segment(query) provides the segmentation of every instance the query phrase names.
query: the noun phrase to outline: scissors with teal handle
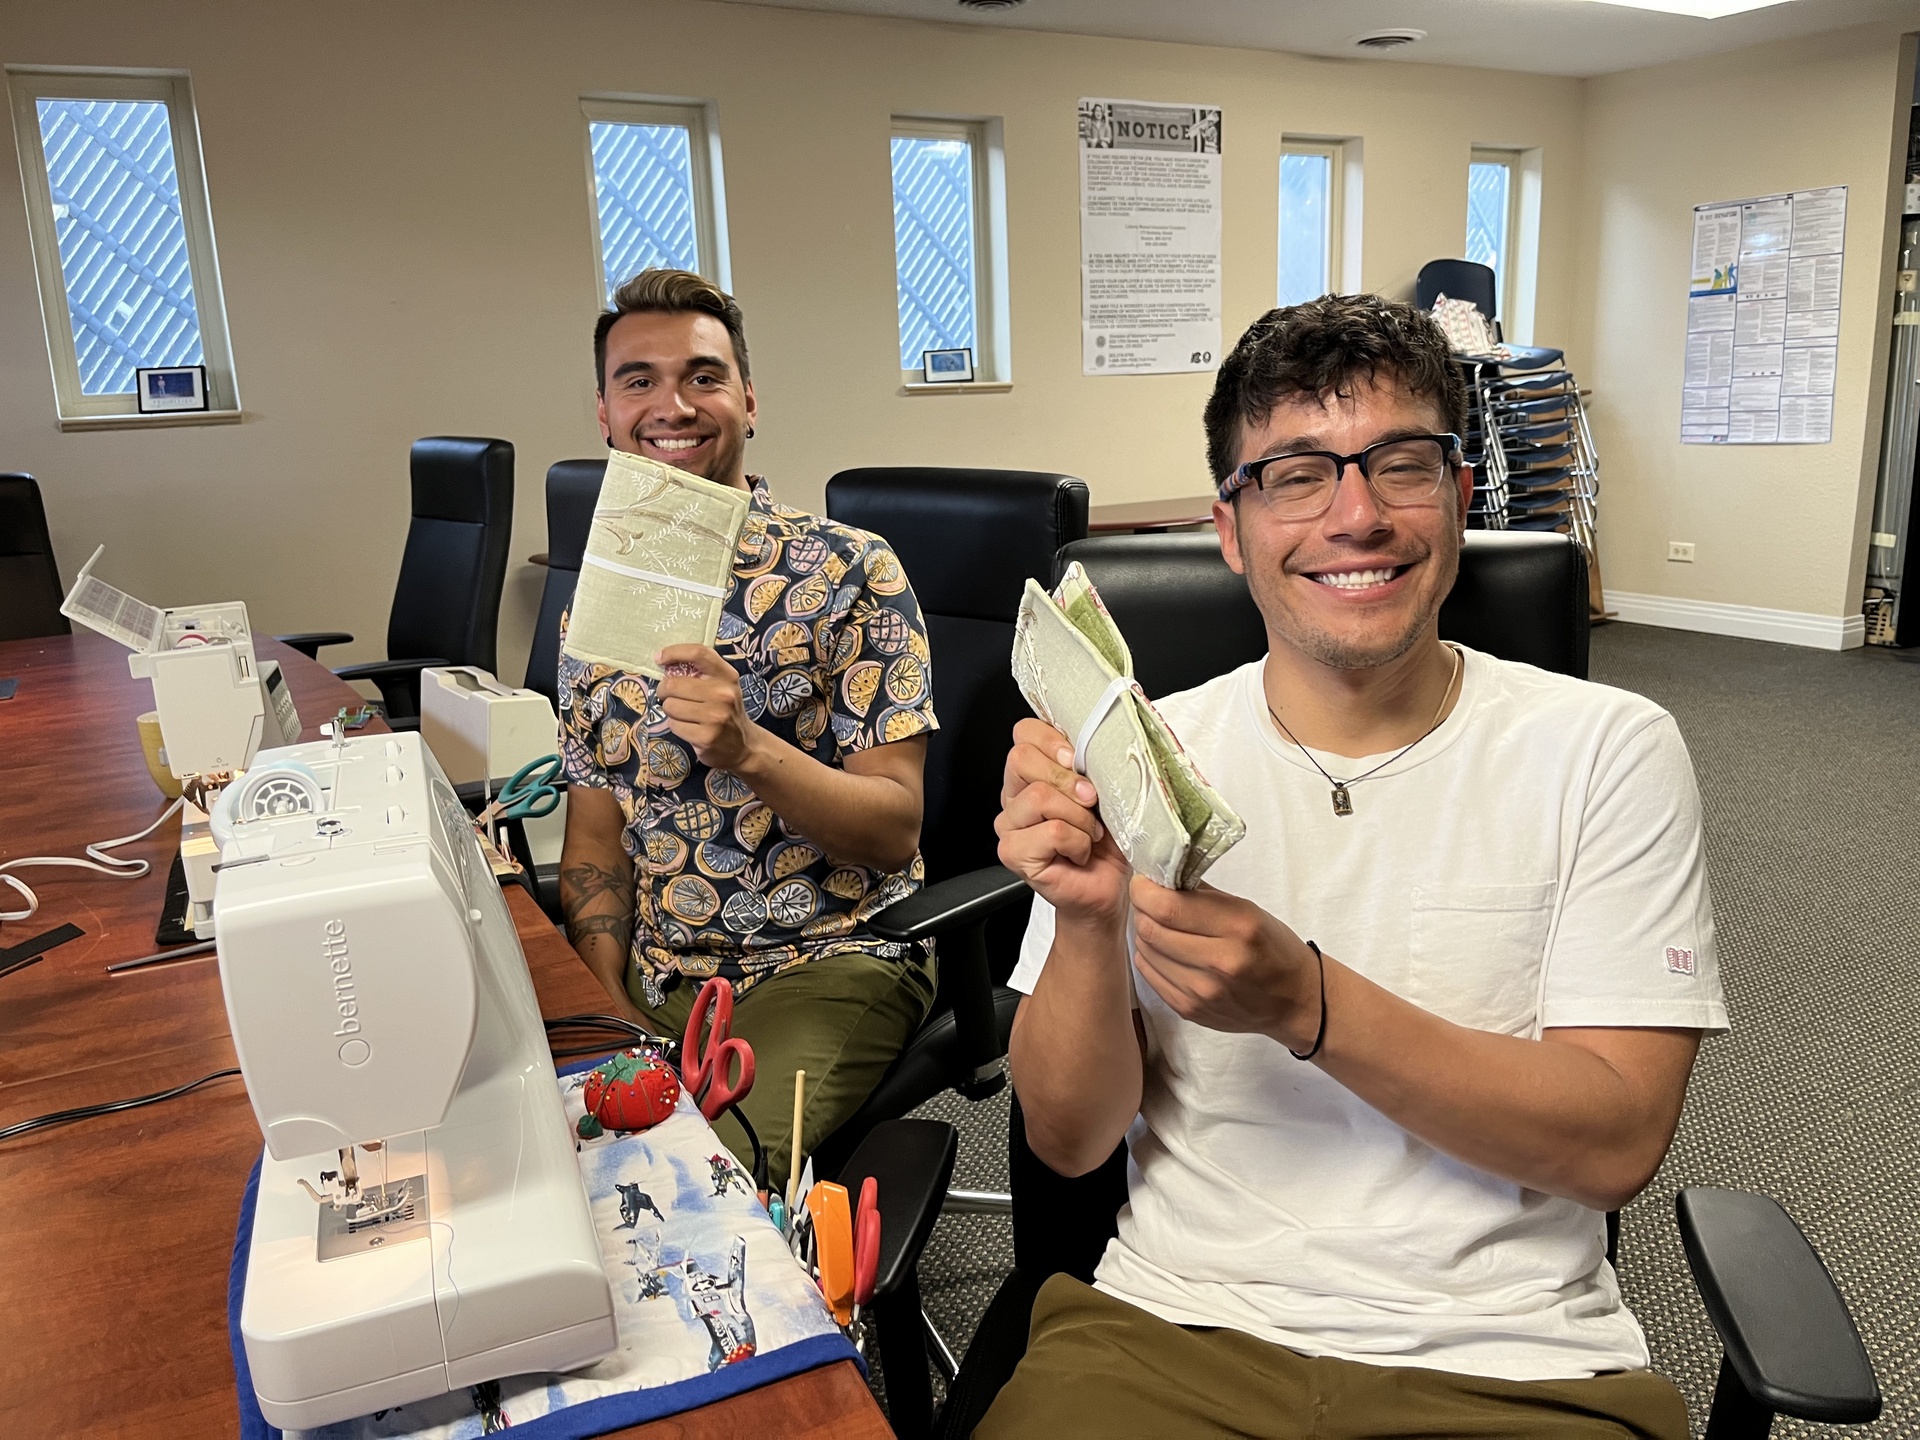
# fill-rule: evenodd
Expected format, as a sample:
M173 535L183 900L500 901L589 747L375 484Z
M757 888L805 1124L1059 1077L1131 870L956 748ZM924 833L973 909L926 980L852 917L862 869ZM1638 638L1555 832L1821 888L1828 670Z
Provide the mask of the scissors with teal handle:
M503 785L482 816L482 820L517 820L543 818L552 814L560 803L563 766L559 755L547 755L524 765Z

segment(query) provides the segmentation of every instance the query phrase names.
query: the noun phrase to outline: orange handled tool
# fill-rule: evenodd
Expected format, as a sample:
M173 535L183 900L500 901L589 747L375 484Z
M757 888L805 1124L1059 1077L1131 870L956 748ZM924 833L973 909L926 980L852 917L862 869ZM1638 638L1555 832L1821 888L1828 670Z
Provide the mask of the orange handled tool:
M852 1323L855 1272L852 1216L848 1193L844 1187L834 1182L819 1182L809 1191L805 1202L812 1218L815 1237L819 1287L838 1324L844 1327Z

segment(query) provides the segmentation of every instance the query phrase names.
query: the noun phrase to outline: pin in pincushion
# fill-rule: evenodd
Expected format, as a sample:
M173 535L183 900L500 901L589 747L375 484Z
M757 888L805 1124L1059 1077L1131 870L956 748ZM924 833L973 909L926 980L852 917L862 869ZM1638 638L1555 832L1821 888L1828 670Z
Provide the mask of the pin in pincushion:
M615 1055L588 1073L582 1090L586 1113L577 1126L583 1138L594 1138L606 1127L624 1131L642 1131L673 1114L680 1092L680 1084L672 1069L655 1056L639 1050L628 1050Z

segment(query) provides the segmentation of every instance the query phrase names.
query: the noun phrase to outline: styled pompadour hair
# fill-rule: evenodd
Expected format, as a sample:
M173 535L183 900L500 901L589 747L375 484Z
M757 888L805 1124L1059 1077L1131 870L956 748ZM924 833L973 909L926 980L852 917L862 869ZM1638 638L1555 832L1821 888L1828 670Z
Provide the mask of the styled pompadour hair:
M705 278L689 271L667 268L649 268L636 273L615 289L610 307L598 316L594 333L594 345L597 393L604 393L606 344L609 332L619 319L631 313L706 313L718 319L728 332L742 381L750 379L749 358L742 311L733 297Z

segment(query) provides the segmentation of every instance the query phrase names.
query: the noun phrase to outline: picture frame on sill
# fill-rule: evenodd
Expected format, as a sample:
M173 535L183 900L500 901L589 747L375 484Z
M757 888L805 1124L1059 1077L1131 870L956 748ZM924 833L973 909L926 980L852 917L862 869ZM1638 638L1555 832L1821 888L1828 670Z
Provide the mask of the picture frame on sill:
M923 368L924 382L930 384L969 383L975 380L973 352L969 347L943 349L930 349L923 352Z
M139 368L135 370L137 409L140 414L153 414L209 410L206 366L202 365Z

